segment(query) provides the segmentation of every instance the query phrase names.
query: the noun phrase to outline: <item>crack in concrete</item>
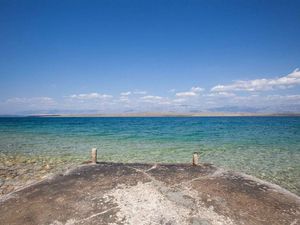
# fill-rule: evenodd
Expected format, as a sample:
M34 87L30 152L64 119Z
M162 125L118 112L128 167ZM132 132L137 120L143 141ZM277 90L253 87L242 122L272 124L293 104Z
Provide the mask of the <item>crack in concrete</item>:
M152 167L144 171L147 172L148 172L156 168L157 168L157 164L154 164Z
M113 207L111 208L106 210L98 213L96 213L88 217L75 222L74 223L74 224L79 223L81 223L91 219L97 216L102 215L112 210L117 208L118 207Z

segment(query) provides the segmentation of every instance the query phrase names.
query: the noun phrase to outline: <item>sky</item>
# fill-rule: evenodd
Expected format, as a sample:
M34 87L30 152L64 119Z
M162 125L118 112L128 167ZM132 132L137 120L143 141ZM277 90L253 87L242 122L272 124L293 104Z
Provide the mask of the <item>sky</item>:
M271 113L300 112L300 32L300 1L283 1L271 0L267 1L217 0L208 1L146 0L101 0L97 1L63 0L27 1L19 0L0 0L0 114L73 113L119 113L142 112L246 112Z

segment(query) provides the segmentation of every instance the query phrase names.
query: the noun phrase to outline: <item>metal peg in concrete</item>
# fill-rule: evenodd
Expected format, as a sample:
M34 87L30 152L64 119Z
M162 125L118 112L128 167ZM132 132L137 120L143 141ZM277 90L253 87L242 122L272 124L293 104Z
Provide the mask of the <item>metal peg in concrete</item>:
M198 152L194 152L193 155L192 165L195 166L197 166L199 163L199 153Z
M92 148L91 157L92 155L92 163L96 164L97 162L97 149L96 148Z

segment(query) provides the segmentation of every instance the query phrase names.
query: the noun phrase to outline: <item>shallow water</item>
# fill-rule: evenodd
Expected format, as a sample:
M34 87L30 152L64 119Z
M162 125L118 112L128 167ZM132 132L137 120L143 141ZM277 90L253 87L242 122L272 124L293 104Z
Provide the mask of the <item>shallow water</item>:
M40 118L29 117L25 118L0 118L0 167L4 168L26 164L34 165L39 169L48 164L52 168L63 168L66 164L79 163L88 159L91 147L97 147L99 161L131 162L190 162L193 151L199 151L201 155L201 161L210 162L216 165L250 174L278 184L298 194L300 193L300 117L197 117L159 118ZM45 173L43 169L32 170L33 174Z

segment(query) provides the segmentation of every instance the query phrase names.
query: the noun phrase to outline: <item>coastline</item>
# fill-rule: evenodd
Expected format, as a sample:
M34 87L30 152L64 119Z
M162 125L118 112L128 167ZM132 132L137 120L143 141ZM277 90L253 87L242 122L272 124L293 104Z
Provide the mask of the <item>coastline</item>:
M16 191L23 188L57 175L62 174L69 170L78 168L82 166L85 166L87 161L82 161L79 159L75 159L78 161L66 160L62 160L57 161L52 158L42 157L31 158L27 156L15 156L13 161L4 159L4 161L0 162L0 197ZM299 197L299 192L295 189L289 190L285 187L275 183L271 180L267 180L262 177L260 177L243 172L220 166L214 166L215 167L225 171L233 171L237 174L247 177L253 180L257 179L260 183L262 181L269 185L271 184L281 188ZM155 165L153 164L170 165L174 164L181 165L190 165L185 162L180 163L164 162L141 162L138 164ZM139 162L133 162L105 161L109 163L122 164L137 164ZM204 163L209 163L205 161Z
M19 155L14 156L6 157L1 157L0 164L0 197L4 195L15 191L21 188L32 185L34 183L41 181L50 176L54 176L56 174L62 173L64 170L78 166L78 162L62 161L57 161L51 158L43 157L31 157Z
M35 114L27 115L25 116L32 117L300 117L300 113L247 113L243 112L239 113L215 112L210 112L192 113L188 113L158 112L142 112L140 113L121 113L99 114Z

